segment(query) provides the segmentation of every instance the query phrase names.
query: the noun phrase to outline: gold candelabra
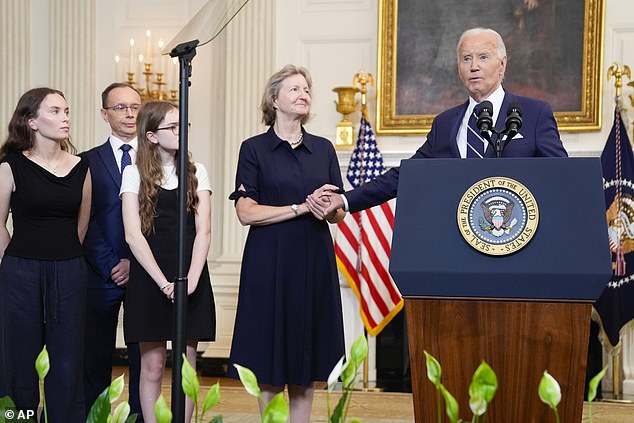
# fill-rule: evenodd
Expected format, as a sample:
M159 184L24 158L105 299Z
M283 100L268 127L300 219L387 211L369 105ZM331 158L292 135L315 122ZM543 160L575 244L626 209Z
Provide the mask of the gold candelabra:
M143 102L151 100L164 100L178 102L179 63L176 58L170 59L168 55L161 54L165 44L161 38L156 44L153 43L151 30L147 30L145 35L145 49L143 55L136 47L135 39L131 38L129 44L128 70L124 72L121 70L123 65L120 55L115 56L115 79L133 85L139 92Z

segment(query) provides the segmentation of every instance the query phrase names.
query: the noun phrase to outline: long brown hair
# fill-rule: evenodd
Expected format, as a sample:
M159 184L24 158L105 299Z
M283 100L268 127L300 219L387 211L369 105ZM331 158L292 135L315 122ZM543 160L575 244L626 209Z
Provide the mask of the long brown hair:
M29 125L29 120L38 116L38 111L41 104L48 95L53 94L57 94L65 99L63 92L55 89L44 87L32 89L24 93L19 100L8 126L8 135L0 149L0 160L8 154L12 152L19 152L32 149L35 142L35 132ZM76 150L68 138L60 143L62 150L75 154Z
M149 141L147 137L148 132L156 132L168 112L178 108L175 104L163 101L151 101L143 105L137 117L137 127L138 149L136 161L140 176L140 184L138 196L141 225L142 232L147 235L153 231L154 225L154 219L157 214L156 208L158 197L158 189L164 181L164 174L158 145ZM187 190L187 209L194 212L198 203L197 187L198 183L195 171L195 165L188 151L187 172L188 183ZM176 173L179 176L179 162L175 159Z

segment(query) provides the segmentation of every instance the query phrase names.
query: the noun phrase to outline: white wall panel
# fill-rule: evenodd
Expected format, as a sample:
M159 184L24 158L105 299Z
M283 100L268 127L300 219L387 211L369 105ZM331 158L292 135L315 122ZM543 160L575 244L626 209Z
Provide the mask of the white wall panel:
M229 357L236 311L237 309L237 297L235 289L226 290L216 288L216 280L215 277L211 284L214 286L214 294L216 313L216 338L215 342L205 343L206 347L203 356L208 357Z
M0 90L3 94L0 98L0 108L3 112L0 116L0 126L2 130L0 139L4 140L7 126L18 100L22 93L28 89L30 84L30 49L29 37L31 28L30 21L30 3L22 0L8 0L0 3Z
M373 1L365 0L304 0L300 2L302 12L324 12L328 13L337 12L350 12L371 10Z
M311 110L312 118L307 126L309 130L326 137L334 142L335 137L336 123L342 119L342 115L336 111L335 101L338 95L331 89L338 86L352 86L354 75L362 69L373 74L372 51L372 39L352 39L338 38L340 39L312 40L302 40L300 46L300 63L308 68L313 78L313 96ZM360 115L357 111L352 117L358 121Z
M609 37L606 36L606 52L614 59L604 64L606 69L615 62L629 66L632 72L634 72L634 43L634 25L620 25L611 25L606 30L606 35L609 30ZM624 114L624 118L631 141L632 139L632 123L634 123L634 89L626 84L634 80L625 78L623 82L624 84L622 93L623 97ZM606 126L611 126L613 119L614 100L615 90L613 77L606 85L604 90L606 95L606 106L611 104L612 108L604 107Z
M184 24L197 12L198 8L202 5L200 1L193 3L189 1L169 0L118 0L121 7L121 12L119 16L119 25L123 28L128 28L143 27L151 23L152 27L170 27L180 23Z
M50 44L51 62L49 67L50 77L50 86L64 92L71 111L71 140L78 150L82 151L92 146L95 123L92 113L83 111L92 110L96 95L95 91L86 87L94 87L95 75L95 58L96 54L94 50L95 36L95 0L51 0L50 5L51 9ZM73 25L68 24L73 21Z

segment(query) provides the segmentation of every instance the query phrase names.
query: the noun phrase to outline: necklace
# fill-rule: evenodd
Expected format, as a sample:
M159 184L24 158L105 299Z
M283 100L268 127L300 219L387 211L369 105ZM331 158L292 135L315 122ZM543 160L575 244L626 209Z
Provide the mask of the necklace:
M289 143L290 146L294 148L301 144L303 141L303 133L300 127L300 133L296 140L295 141L291 141L280 136L281 132L279 132L277 127L274 127L274 129L276 136L280 139L285 141Z
M303 131L299 136L296 141L288 141L291 146L294 147L295 147L302 143L303 139Z
M44 164L44 168L52 173L56 175L58 172L58 168L61 164L61 160L56 160L56 164L52 164L50 161L43 158L38 155L37 155L30 152L29 153L28 157L32 157L30 158L35 159L37 160L32 160L39 164Z

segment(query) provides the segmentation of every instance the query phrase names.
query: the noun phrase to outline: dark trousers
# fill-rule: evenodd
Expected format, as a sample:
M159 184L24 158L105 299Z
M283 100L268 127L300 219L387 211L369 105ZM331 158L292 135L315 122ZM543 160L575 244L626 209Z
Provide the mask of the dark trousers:
M86 303L86 277L87 267L83 257L66 260L36 260L13 257L5 254L0 265L0 397L10 395L19 410L37 410L39 402L39 387L35 364L36 358L45 344L50 358L50 371L46 377L44 386L49 423L83 423L85 419L85 408L83 392L83 358Z
M112 378L112 361L116 346L116 336L119 312L124 297L125 289L114 288L114 289L88 289L86 327L85 352L85 392L86 412L88 413L92 405L99 395L110 385ZM127 345L129 368L129 378L125 381L128 389L131 412L139 415L137 422L143 422L139 398L140 355L138 344L132 343Z

